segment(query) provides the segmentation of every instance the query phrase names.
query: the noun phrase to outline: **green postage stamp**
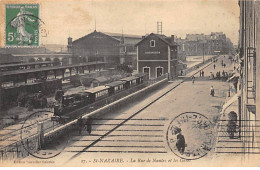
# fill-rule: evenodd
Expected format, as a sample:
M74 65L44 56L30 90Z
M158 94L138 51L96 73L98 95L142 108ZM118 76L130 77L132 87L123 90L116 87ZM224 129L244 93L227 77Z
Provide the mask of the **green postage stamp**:
M39 4L8 4L4 7L6 7L6 26L5 30L6 34L6 46L12 47L19 46L39 46Z

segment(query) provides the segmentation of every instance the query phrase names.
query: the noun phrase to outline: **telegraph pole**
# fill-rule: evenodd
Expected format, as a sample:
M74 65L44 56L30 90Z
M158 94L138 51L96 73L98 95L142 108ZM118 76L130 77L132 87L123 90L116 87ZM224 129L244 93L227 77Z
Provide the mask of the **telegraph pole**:
M204 63L204 41L203 43L203 65Z

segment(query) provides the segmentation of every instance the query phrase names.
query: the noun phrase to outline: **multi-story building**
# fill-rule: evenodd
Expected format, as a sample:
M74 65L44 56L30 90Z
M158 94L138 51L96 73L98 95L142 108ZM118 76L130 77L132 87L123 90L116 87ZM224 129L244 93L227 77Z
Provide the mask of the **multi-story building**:
M230 39L226 38L226 35L222 32L213 32L209 35L199 34L187 34L186 37L184 45L185 47L185 51L186 55L190 56L205 55L206 55L227 54L233 50L233 45Z
M177 44L174 40L174 36L168 37L164 36L166 35L161 35L152 33L150 35L146 36L144 36L142 40L136 44L137 50L137 71L140 73L146 73L148 74L150 78L155 78L167 73L168 73L169 77L173 77L177 75L177 67L178 63L177 58Z
M107 62L107 66L111 67L120 64L126 64L136 66L136 55L135 44L141 40L141 36L123 34L111 33L99 32L95 31L91 33L72 42L72 38L68 38L68 50L72 52L74 58L82 58L86 61L102 61Z
M250 154L259 153L259 150L257 146L260 142L260 121L259 108L260 104L259 95L260 84L259 80L260 70L260 41L259 37L260 23L259 24L260 16L260 2L255 0L239 0L240 12L240 20L239 43L239 55L238 59L240 62L239 91L241 94L239 98L239 103L240 131L241 132L240 139L243 144L243 148L242 152L246 154Z

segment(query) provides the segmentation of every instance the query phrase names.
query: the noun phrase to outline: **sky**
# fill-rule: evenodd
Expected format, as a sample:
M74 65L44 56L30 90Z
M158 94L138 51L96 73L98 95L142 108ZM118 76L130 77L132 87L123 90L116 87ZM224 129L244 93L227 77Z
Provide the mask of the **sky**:
M48 37L41 37L42 44L67 44L67 39L70 35L74 40L90 33L95 30L95 21L97 31L141 35L157 32L156 22L161 20L163 27L163 34L168 35L175 35L179 37L185 38L186 34L199 33L209 34L212 32L224 32L231 40L234 44L238 44L239 16L239 11L238 0L58 0L54 1L48 0L39 0L30 2L40 2L40 18L45 22L44 28L48 31ZM26 2L31 0L22 0Z

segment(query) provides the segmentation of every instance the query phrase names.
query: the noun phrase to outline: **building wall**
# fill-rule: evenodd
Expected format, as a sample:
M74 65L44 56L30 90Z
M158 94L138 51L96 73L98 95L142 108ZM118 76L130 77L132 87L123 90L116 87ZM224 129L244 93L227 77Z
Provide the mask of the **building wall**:
M152 37L147 38L138 46L138 50L139 60L168 60L168 45L160 39L159 38L155 36L150 36ZM150 40L155 40L155 47L150 47Z
M83 57L87 58L88 62L95 61L103 61L108 62L108 66L113 66L111 65L119 64L119 59L120 41L112 38L112 37L105 35L99 32L94 32L90 34L77 40L72 43L72 52L74 57L80 56Z
M256 75L256 106L259 106L257 107L256 108L256 120L260 120L259 108L260 104L260 98L259 94L260 84L260 77L259 79L260 71L260 40L260 36L259 32L260 28L260 2L256 3L255 4L255 9L256 13L255 14L255 22L256 36L255 34L256 42ZM258 123L258 127L256 129L257 133L256 136L260 136L260 127ZM260 144L260 139L259 137L257 142Z
M135 44L121 44L120 51L120 64L125 64L133 67L133 69L137 69L136 62L136 49Z
M112 66L112 67L119 64L125 64L133 66L134 69L136 69L136 53L135 44L141 40L141 38L137 36L133 37L124 37L124 35L110 33L106 33L98 32L95 31L73 42L69 37L68 42L68 48L72 52L74 57L78 57L80 56L86 58L89 62L94 61L103 61L108 63L107 66ZM69 44L71 41L72 45Z
M147 62L139 62L139 72L141 73L143 72L143 68L146 67L150 67L150 78L155 78L156 76L156 67L163 67L163 74L168 73L168 63L167 61L159 62L151 62L145 61Z
M260 47L259 40L259 35L257 29L259 29L259 1L247 1L239 0L240 12L240 23L239 40L239 44L241 64L240 88L241 92L241 100L240 105L241 113L241 139L245 147L244 152L248 153L253 152L257 149L253 147L257 146L257 142L259 142L259 138L255 137L260 135L259 122L260 118L258 112L257 104L259 104L259 75L259 68L260 64L259 61L260 57L259 48ZM253 57L249 57L249 49L251 49L250 51L254 53Z
M185 52L187 55L192 56L200 55L200 56L204 54L205 55L217 55L216 51L221 51L218 53L223 54L227 54L232 52L233 50L233 45L230 39L226 38L226 36L224 33L220 32L215 32L217 33L212 32L210 35L198 34L187 34L187 36L184 42Z
M141 42L138 46L138 68L139 72L143 72L143 68L145 67L149 67L150 69L150 78L154 78L157 77L157 69L155 68L163 68L163 74L170 73L170 76L175 76L177 73L177 46L171 46L171 47L165 42L156 36L154 35L150 35ZM151 40L155 40L155 47L150 47L150 42ZM170 64L170 69L169 67Z

